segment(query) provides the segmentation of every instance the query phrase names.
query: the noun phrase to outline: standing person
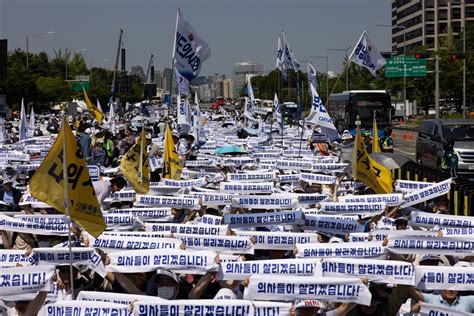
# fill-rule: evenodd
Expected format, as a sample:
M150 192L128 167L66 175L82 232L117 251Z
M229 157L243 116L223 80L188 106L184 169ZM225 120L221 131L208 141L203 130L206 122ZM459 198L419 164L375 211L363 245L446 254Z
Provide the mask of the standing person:
M81 124L78 129L79 134L77 137L77 141L81 149L84 159L86 163L90 163L92 159L91 154L91 144L92 140L90 136L90 129L85 124Z
M12 211L18 211L20 210L19 203L22 195L21 191L13 187L14 180L11 178L5 178L3 182L3 189L0 190L0 195L1 201L7 204L8 205L8 209Z
M390 127L386 127L384 130L384 132L383 136L380 140L380 145L382 153L383 152L389 152L393 153L394 148L393 141L392 136L391 138L392 130Z
M450 172L450 176L453 178L457 178L457 173L459 158L457 154L454 149L454 140L448 140L444 146L443 147L444 151L443 160L442 158L441 168L445 170Z
M114 155L114 151L115 145L113 140L112 139L112 135L109 131L105 131L105 135L104 138L105 140L104 145L104 149L106 153L106 159L104 164L106 167L110 166L113 162Z

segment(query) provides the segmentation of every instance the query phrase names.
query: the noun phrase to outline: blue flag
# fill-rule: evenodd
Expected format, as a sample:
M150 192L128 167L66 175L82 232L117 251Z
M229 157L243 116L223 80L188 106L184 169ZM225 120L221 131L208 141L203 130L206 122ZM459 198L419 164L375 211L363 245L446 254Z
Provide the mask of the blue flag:
M150 117L150 113L149 111L145 105L145 104L143 101L141 104L141 113L146 117Z

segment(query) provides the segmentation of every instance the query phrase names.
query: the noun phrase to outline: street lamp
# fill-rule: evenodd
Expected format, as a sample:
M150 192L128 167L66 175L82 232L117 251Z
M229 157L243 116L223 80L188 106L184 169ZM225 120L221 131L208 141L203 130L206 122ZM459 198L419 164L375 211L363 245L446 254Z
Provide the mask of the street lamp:
M66 60L65 77L66 82L68 79L68 60L69 58L68 53L68 49L66 47ZM85 52L89 50L85 48L81 49L73 49L69 50L69 52Z
M346 79L346 91L350 90L349 89L348 74L348 66L347 68L348 60L348 51L351 47L350 45L348 48L344 49L335 48L329 49L325 49L328 51L336 51L345 52L345 57L346 61L345 65Z
M407 101L406 86L406 69L407 71L406 62L406 26L404 25L387 25L379 24L375 26L381 27L398 28L403 29L403 62L404 60L403 69L403 103L404 101L403 109L404 113L403 116L405 120L406 112ZM397 53L398 51L398 46L397 48Z
M30 37L34 37L46 35L54 34L54 31L48 31L50 32L46 32L34 34L27 34L26 37L26 50L27 54L26 58L26 62L27 70L29 67L29 39Z
M325 59L326 61L326 99L325 101L326 105L329 98L328 80L328 61L329 57L327 56L311 56L307 58L321 59Z

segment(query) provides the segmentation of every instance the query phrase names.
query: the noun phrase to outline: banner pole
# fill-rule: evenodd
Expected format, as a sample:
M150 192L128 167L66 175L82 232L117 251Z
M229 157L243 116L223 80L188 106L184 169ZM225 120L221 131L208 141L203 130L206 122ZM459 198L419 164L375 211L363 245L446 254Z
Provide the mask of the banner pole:
M64 185L65 197L66 209L68 228L68 240L69 258L70 278L71 290L72 298L75 299L74 292L74 277L72 249L72 241L71 237L72 231L72 223L70 211L69 191L67 167L66 135L65 137L65 124L67 124L65 111L63 111L62 124L63 124L62 128L63 158L63 173Z
M143 158L144 140L145 136L144 127L144 122L142 119L142 131L140 136L141 140L140 150L139 169L139 175L140 183L143 184Z

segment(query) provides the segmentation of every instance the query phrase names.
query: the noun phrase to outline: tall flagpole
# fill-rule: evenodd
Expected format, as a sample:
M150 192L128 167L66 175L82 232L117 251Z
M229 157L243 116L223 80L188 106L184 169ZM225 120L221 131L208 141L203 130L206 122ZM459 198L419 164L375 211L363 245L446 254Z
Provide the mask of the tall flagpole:
M65 128L65 124L67 124L65 110L63 113L62 122L63 126L62 126L63 158L63 171L64 187L65 195L66 209L68 228L68 243L69 253L70 277L71 293L74 300L74 278L73 267L72 244L71 236L72 232L72 224L70 210L69 192L67 167L67 158L66 141Z
M140 136L141 140L140 151L139 170L138 172L139 174L140 184L144 183L143 182L143 158L144 140L145 137L144 132L144 123L142 120L142 131Z
M168 107L167 108L167 116L169 119L169 108L171 107L172 103L172 85L174 73L175 63L176 42L177 31L179 18L180 10L178 7L177 12L176 21L174 37L173 47L172 56L172 60L171 77L169 86L170 98L170 103Z

